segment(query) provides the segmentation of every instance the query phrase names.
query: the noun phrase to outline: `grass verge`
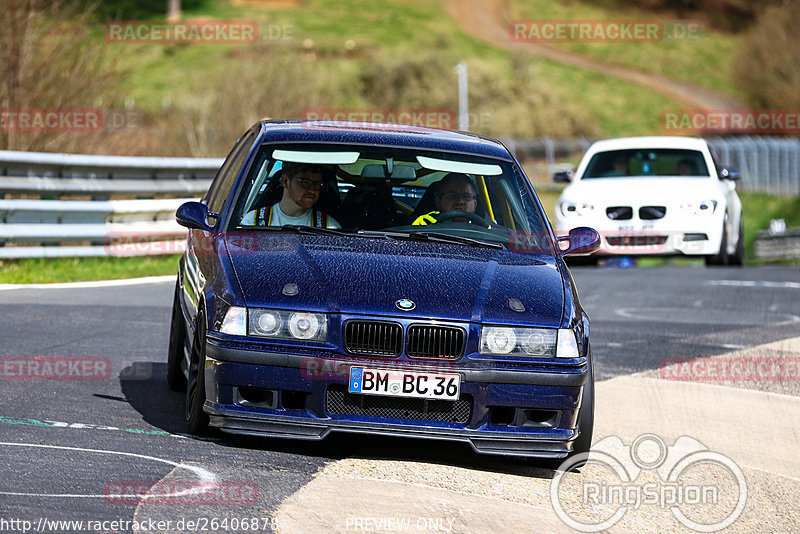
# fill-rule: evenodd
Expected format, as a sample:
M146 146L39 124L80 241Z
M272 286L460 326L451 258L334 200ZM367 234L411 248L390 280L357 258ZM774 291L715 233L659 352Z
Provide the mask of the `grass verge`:
M179 255L167 256L79 258L43 258L12 260L0 260L0 283L16 283L20 284L69 282L134 278L148 276L171 275L177 272ZM744 212L747 264L759 264L763 262L753 259L755 237L758 232L767 229L771 219L784 218L788 227L800 227L800 198L771 196L757 193L740 193ZM666 265L679 266L695 266L703 264L702 260L689 258L637 258L637 266L650 267ZM560 194L559 190L539 187L536 191L548 216L553 221L555 205ZM796 264L796 260L782 263Z
M628 8L615 11L583 1L563 2L555 0L512 0L512 20L526 20L542 22L553 20L577 20L586 22L608 20L631 20L650 22L659 21L665 25L665 39L658 42L570 42L566 41L552 42L555 46L606 62L628 66L642 71L666 76L710 88L740 99L744 96L731 82L731 67L733 58L742 41L742 37L707 28L697 29L691 20L677 21L657 15L650 11L633 12ZM685 28L685 35L680 29Z
M0 283L28 284L39 283L52 283L120 279L177 274L179 255L169 255L167 256L123 257L38 258L5 260L0 260Z

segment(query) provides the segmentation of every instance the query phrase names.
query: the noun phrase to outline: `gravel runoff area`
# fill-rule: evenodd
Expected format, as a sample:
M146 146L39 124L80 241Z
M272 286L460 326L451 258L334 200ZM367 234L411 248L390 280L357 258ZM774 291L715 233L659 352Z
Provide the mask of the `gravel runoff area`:
M661 369L649 371L631 376L638 376L704 383L796 396L800 396L800 338L792 338L735 351L719 356L688 359L676 359L670 362Z
M443 463L349 458L327 465L313 481L285 501L275 514L281 532L309 532L320 529L335 532L494 532L527 525L524 531L551 532L572 532L560 519L564 515L584 524L597 524L621 510L620 503L626 504L622 517L608 530L614 532L698 532L690 523L713 524L735 515L737 503L745 502L741 515L721 532L800 532L800 478L774 468L770 471L748 466L748 458L736 457L737 467L746 480L746 502L742 497L735 472L716 462L693 466L669 484L656 468L644 468L623 485L606 462L589 463L578 473L563 473L511 462L502 469L473 469L457 462ZM714 386L708 399L719 405L738 396L737 387L763 392L763 407L753 406L753 413L768 408L775 395L798 395L798 379L789 377L749 380L720 380L719 369L714 378L682 376L678 382L713 382ZM715 359L741 362L780 359L787 361L800 357L800 338L735 351ZM671 380L656 380L664 370L636 374L627 378L657 385ZM329 504L327 496L338 491L344 499ZM630 446L636 435L619 435L624 444ZM551 495L555 477L559 481L555 500ZM553 500L564 509L560 515L554 511ZM664 498L677 506L654 502ZM641 428L646 429L652 422L641 420ZM639 454L639 463L646 461L646 454ZM595 435L595 446L604 435ZM729 429L735 440L736 428ZM702 414L702 406L697 406L697 413ZM598 395L603 391L599 382Z

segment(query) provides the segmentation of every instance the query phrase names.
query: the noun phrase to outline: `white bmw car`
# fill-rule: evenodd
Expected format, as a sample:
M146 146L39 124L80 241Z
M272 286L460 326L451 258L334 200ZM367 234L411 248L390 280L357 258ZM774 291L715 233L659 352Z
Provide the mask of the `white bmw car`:
M586 226L595 228L602 236L601 247L590 260L600 256L619 255L645 255L650 256L681 255L703 257L708 265L742 265L744 260L744 240L741 203L736 191L735 182L739 177L738 171L717 165L704 139L676 137L638 137L606 140L594 143L584 156L570 184L564 189L556 207L555 227L558 235L567 234L571 228Z

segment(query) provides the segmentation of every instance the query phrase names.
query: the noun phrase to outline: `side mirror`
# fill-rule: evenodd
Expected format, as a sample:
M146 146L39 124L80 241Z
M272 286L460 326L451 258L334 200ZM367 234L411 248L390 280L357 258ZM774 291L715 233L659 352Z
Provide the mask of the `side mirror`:
M200 202L194 201L190 201L181 205L176 212L176 220L180 225L190 229L197 229L209 232L214 231L213 227L208 224L207 219L210 215L215 216L216 214L211 213L206 205Z
M556 183L570 183L572 179L573 175L573 170L564 170L562 171L558 171L552 174L552 181Z
M569 245L567 249L561 252L561 256L571 255L590 254L596 251L600 245L600 235L595 229L587 227L578 227L570 230L568 236L564 236L558 237L557 241L568 241Z
M719 172L719 179L725 179L735 181L740 180L741 176L740 172L738 169L731 167L723 166Z

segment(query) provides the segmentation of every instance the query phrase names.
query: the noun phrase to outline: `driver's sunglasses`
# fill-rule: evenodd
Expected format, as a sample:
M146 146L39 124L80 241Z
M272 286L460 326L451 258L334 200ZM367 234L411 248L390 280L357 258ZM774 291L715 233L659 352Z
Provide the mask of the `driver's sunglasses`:
M309 190L320 191L323 187L323 182L321 181L317 182L312 180L306 179L296 179L296 182L300 184L304 189Z
M442 198L448 201L453 202L459 200L466 202L471 202L476 200L477 198L475 194L465 193L446 193L442 195Z

